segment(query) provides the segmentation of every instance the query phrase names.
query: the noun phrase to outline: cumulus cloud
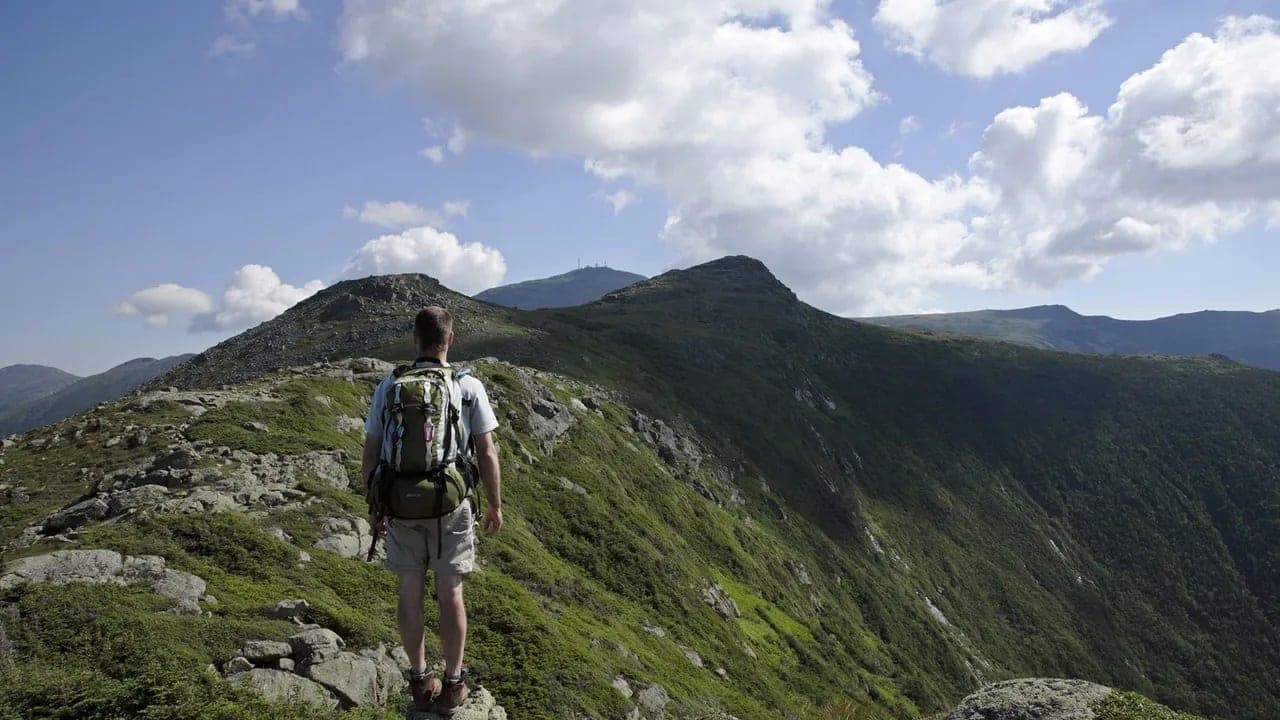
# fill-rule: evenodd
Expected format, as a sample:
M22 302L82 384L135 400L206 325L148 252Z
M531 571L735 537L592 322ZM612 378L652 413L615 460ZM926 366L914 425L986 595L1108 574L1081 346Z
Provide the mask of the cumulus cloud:
M349 205L343 207L343 216L349 219L357 219L364 223L395 230L418 226L444 227L450 218L466 216L470 204L465 201L446 201L439 211L428 209L416 204L400 201L366 201L359 210Z
M396 234L387 234L371 240L361 247L343 268L342 276L350 278L372 275L400 273L426 273L452 289L469 295L501 283L506 271L505 260L499 251L476 242L463 244L452 234L429 227L415 227Z
M1022 278L1034 284L1049 285L1061 277L1095 274L1109 258L1122 253L1181 248L1194 241L1211 241L1254 220L1265 220L1280 193L1280 79L1270 69L1280 63L1280 24L1267 18L1226 18L1215 37L1194 34L1164 54L1156 65L1125 80L1106 115L1090 114L1079 100L1067 93L1044 99L1035 107L1015 107L1000 113L986 130L980 151L970 160L974 174L998 197L988 213L974 219L975 250L993 259L988 265L993 275Z
M926 59L949 72L983 78L1006 73L1016 73L1056 53L1078 51L1088 47L1113 21L1103 10L1101 0L881 0L873 21L898 51Z
M299 0L229 0L224 6L224 15L232 30L216 37L208 49L209 57L233 57L246 58L253 54L256 48L255 38L258 34L254 23L262 17L278 21L292 19L300 20L306 18L306 12Z
M237 270L224 292L219 306L197 315L192 319L191 332L238 330L272 319L292 306L322 289L325 285L317 279L298 287L283 282L274 270L268 266L249 264Z
M150 325L159 327L167 325L172 315L208 312L212 307L212 302L208 295L199 290L172 283L166 283L137 291L119 303L113 310L116 314L141 317Z
M528 151L577 155L603 184L627 181L659 188L671 204L662 234L686 264L736 252L760 257L805 299L833 311L854 314L911 311L927 305L937 286L953 284L988 288L1051 283L1091 273L1113 255L1216 238L1277 200L1275 81L1267 69L1280 63L1273 21L1228 19L1215 37L1192 35L1148 71L1129 78L1106 116L1093 115L1069 94L1048 98L1035 108L1013 108L994 118L965 176L926 178L900 165L882 163L861 147L831 145L826 133L878 101L851 29L820 0L728 0L718 3L642 0L625 3L350 0L341 23L340 45L347 63L379 81L402 85L434 112L446 114L464 134ZM987 11L975 37L994 48L1010 26L1017 35L999 57L981 52L946 60L971 75L1012 71L1046 55L1092 39L1106 24L1097 3L1008 0L968 4ZM915 5L945 19L959 1Z

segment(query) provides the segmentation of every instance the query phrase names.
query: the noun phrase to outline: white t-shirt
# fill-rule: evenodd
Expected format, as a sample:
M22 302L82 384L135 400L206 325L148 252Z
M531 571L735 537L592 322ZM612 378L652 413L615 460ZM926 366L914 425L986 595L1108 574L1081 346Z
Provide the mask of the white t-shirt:
M481 381L473 375L467 374L458 380L462 395L462 406L460 418L461 434L457 448L465 448L472 434L479 435L491 432L497 428L499 424L490 404L487 394ZM395 375L387 375L375 389L365 428L366 434L383 439L382 457L389 457L390 450L383 426L383 417L388 389ZM439 366L436 360L421 360L414 363L414 367Z

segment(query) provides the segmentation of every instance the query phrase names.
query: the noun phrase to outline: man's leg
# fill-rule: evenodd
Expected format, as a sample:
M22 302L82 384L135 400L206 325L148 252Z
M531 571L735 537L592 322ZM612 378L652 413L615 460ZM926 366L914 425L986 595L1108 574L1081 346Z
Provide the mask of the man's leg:
M439 629L445 664L445 677L451 679L460 677L464 654L467 625L466 611L463 598L463 574L444 574L436 573L436 591L439 608L440 625ZM421 632L421 615L419 615L419 632Z
M427 667L424 640L424 612L425 570L399 572L399 594L397 612L397 624L403 645L410 661L411 669L416 672L424 672Z

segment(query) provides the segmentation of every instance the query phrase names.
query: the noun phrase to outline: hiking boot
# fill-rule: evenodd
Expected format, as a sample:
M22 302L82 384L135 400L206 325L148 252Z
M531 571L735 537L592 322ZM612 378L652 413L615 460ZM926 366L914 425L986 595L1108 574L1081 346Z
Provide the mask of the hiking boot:
M470 691L462 680L452 681L446 679L443 688L431 706L430 712L445 717L451 717L462 705L468 696Z
M413 700L414 709L418 711L430 711L433 702L441 692L441 684L435 675L434 670L427 670L424 674L420 675L410 672L409 684Z

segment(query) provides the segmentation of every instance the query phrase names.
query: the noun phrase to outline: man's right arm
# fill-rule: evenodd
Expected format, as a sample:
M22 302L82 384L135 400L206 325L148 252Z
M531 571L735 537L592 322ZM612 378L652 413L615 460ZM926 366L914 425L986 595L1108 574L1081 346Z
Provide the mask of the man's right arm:
M487 500L484 507L483 529L487 534L492 535L500 531L503 524L501 488L501 476L498 451L491 431L476 435L474 442L476 457Z

